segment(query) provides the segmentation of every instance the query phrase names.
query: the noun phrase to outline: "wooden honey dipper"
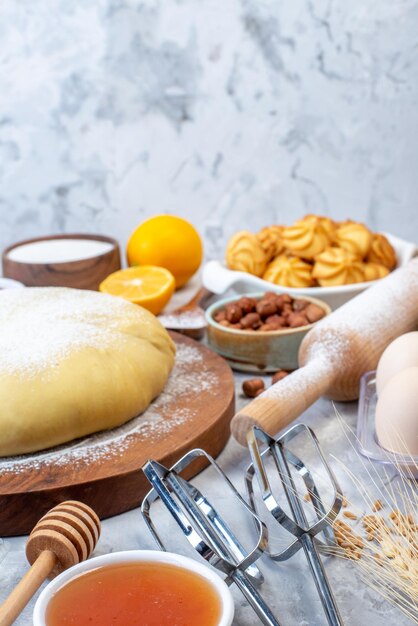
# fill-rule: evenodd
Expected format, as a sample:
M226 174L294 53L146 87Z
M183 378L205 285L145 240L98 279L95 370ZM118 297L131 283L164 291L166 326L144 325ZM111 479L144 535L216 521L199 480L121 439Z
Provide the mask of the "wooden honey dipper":
M88 558L96 546L101 530L100 520L92 509L83 503L69 500L62 503L53 508L40 519L30 534L26 546L26 555L31 567L19 583L0 607L0 626L10 626L15 620L47 577L52 578L56 576L66 569Z
M354 400L358 398L360 378L365 372L376 369L380 356L389 343L398 336L418 328L418 257L378 282L317 323L302 341L299 352L299 369L269 388L235 415L231 423L232 434L239 443L246 445L247 431L256 424L273 436L295 419L322 395L341 401Z

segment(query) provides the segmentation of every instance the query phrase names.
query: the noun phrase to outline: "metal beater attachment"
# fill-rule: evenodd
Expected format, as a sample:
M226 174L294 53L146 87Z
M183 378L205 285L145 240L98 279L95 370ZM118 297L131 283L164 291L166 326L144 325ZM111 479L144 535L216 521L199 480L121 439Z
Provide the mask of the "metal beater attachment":
M151 506L159 497L190 543L200 556L225 574L227 584L235 583L263 623L268 626L280 626L254 585L262 582L263 578L255 563L267 547L267 528L236 490L230 481L211 456L201 449L194 449L184 456L170 469L150 459L142 468L153 488L144 498L141 508L144 520L160 549L166 549L152 521L150 513ZM235 503L241 506L254 522L257 530L257 537L252 550L247 551L236 537L225 521L208 500L196 487L180 476L181 472L198 459L202 460L202 456L215 469L232 493Z
M275 561L285 561L302 547L309 564L328 622L332 626L342 626L343 622L330 587L318 550L324 544L314 537L322 531L325 543L335 545L332 524L342 507L342 494L335 477L324 456L314 432L304 424L297 424L284 433L280 438L274 439L261 429L255 426L246 434L252 462L247 471L246 484L250 502L255 512L261 513L258 504L260 498L269 512L278 523L295 537L294 541L278 552L264 551ZM326 476L334 492L330 500L330 507L326 507L311 473L301 459L288 446L292 439L301 434L307 435L319 458ZM278 483L282 487L289 512L285 511L278 501L278 494L273 492L267 469L268 464L273 465L273 472L280 477ZM253 480L256 474L260 494L255 496ZM259 442L267 447L260 451ZM303 486L304 494L299 490Z

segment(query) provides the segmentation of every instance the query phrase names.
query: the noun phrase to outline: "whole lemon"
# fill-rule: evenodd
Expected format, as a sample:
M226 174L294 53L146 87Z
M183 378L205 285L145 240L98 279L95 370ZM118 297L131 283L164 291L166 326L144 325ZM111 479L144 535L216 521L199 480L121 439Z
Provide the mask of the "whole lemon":
M159 215L146 220L138 226L132 234L127 245L127 258L129 266L138 265L151 265L163 267L170 271L174 276L177 288L183 286L199 268L203 257L203 248L201 238L193 225L186 220L176 216L168 215Z

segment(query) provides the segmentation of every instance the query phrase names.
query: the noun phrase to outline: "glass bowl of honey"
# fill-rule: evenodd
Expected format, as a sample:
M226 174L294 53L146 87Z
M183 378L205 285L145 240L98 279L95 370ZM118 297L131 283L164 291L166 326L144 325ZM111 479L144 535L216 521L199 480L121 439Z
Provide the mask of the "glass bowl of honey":
M207 565L173 553L148 550L135 550L113 553L93 558L78 564L65 571L50 582L40 595L34 608L33 621L34 626L64 626L68 625L87 626L175 626L179 624L187 626L231 626L234 614L234 605L232 595L228 587L218 574Z

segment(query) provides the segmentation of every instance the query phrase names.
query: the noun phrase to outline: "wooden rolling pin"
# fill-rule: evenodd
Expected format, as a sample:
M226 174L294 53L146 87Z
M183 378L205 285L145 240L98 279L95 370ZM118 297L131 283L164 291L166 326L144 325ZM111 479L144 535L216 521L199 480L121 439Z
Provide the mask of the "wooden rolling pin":
M319 322L304 338L299 351L299 369L269 388L235 415L231 423L232 434L239 443L246 446L246 433L253 425L257 425L273 435L289 424L321 396L325 395L333 400L346 401L358 399L360 378L365 372L376 369L379 358L389 343L398 336L418 327L418 257L403 267L393 272Z
M32 567L29 570L0 607L0 626L11 626L29 601L47 577L53 578L66 569L88 558L96 546L100 533L100 520L92 509L83 503L76 501L66 501L56 506L40 519L29 536L26 546L26 555Z

